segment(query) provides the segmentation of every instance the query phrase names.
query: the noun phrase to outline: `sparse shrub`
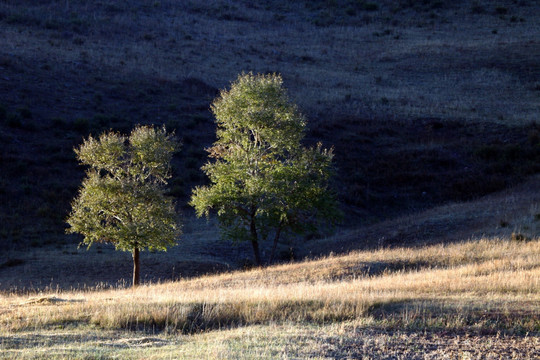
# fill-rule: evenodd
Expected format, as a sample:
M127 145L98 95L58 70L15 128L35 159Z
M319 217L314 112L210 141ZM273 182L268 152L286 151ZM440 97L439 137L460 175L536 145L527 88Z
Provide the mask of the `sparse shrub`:
M313 23L317 26L322 26L320 27L328 26L334 23L335 21L335 16L331 13L328 11L321 11L316 17L313 21Z
M529 144L533 146L536 145L540 144L540 134L539 130L535 129L531 129L528 133L528 136L527 134Z
M43 245L41 241L38 239L32 239L30 243L30 246L36 248L41 247Z
M31 119L33 117L32 113L28 108L24 107L23 108L19 108L18 111L22 118L27 119Z
M50 19L46 21L44 25L46 29L51 30L58 30L60 29L62 24L58 21L54 19Z
M40 20L33 17L25 13L12 13L5 18L6 23L14 25L40 25Z
M86 133L89 131L90 127L90 121L86 118L78 118L74 120L72 125L74 130L80 133Z
M37 216L42 218L46 218L50 217L52 212L51 208L47 205L42 205L36 210L36 214Z
M510 225L508 221L504 220L500 220L499 222L499 226L503 228L505 228L509 226Z
M367 2L362 5L363 10L368 11L377 11L379 9L379 5L377 3L373 3Z
M480 158L486 160L494 160L500 157L500 149L498 146L490 145L486 145L479 148L475 151L475 155Z
M315 60L312 56L306 55L302 55L300 58L301 62L306 63L314 63L315 61Z
M474 4L471 9L471 12L474 14L484 14L485 12L485 7L479 4Z
M12 128L23 128L23 123L20 115L11 113L10 112L7 116L6 121L7 125Z
M105 10L108 12L114 13L118 13L123 11L123 9L119 4L115 3L107 3L106 7L105 5Z
M504 15L508 13L508 9L507 8L502 6L499 6L495 8L495 10L496 14L500 15Z
M67 124L65 120L59 117L54 117L56 118L51 119L51 125L55 128L64 128Z
M0 122L4 122L6 120L7 116L7 110L5 106L0 104Z
M513 241L517 241L521 242L530 241L531 239L527 236L521 233L517 233L513 232L511 235L511 240Z
M83 45L85 43L85 39L81 37L75 37L72 42L73 44L78 45Z
M0 268L7 267L13 267L25 264L25 260L16 258L12 258L10 259L9 259L0 266Z

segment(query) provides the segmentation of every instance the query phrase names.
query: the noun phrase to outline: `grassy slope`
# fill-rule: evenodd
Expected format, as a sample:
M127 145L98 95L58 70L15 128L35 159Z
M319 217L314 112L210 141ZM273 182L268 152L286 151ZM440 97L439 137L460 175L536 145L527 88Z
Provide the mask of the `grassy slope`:
M509 208L498 213L510 224L497 227L487 220L482 231L477 225L474 229L488 235L454 243L417 244L413 247L400 245L368 251L358 251L261 269L238 271L128 289L51 290L39 293L4 293L0 299L0 344L3 358L107 358L117 356L124 358L326 358L357 357L390 358L399 354L407 359L431 356L467 357L494 356L512 359L533 359L539 357L540 321L540 252L538 199L526 196L537 183L532 182L525 186L469 204L443 207L432 212L458 219L465 208ZM424 216L418 216L417 222L411 217L407 223L413 228L423 227ZM532 240L510 240L510 231L523 233ZM467 233L464 226L455 228L461 233Z
M72 241L61 236L63 222L83 173L76 165L72 149L85 136L111 128L125 131L137 123L164 123L175 129L185 144L176 161L177 175L171 191L184 206L192 186L205 181L198 169L205 160L204 147L212 142L214 128L208 108L213 97L242 71L281 71L291 95L310 120L309 142L320 141L335 145L339 187L345 209L357 222L372 222L446 202L468 199L502 188L538 171L538 94L540 75L536 57L539 35L537 2L489 2L409 1L378 1L376 10L362 2L345 0L289 2L278 0L259 6L246 1L164 1L152 2L132 0L119 3L53 0L4 2L0 6L0 29L7 41L0 51L0 123L0 192L2 196L0 244L4 249Z
M418 250L402 249L360 252L303 263L157 285L143 286L138 289L55 293L34 297L10 295L2 297L0 304L2 358L47 358L113 356L132 358L193 358L201 355L210 358L306 357L385 356L402 352L412 359L419 354L460 356L502 352L507 358L532 359L539 355L540 307L540 243L538 239L526 243L495 239L482 240L447 246L433 246ZM352 277L340 274L350 263L357 267ZM370 266L378 268L372 275Z
M520 233L529 238L534 238L540 233L539 208L540 194L537 190L540 185L540 178L534 177L520 186L470 202L449 204L418 213L404 216L372 225L339 231L335 236L305 241L294 250L287 245L279 246L280 256L286 261L323 256L330 253L342 254L361 249L378 249L382 247L398 247L402 246L417 247L488 237L510 238L513 233ZM46 288L63 290L121 285L131 278L131 254L115 251L113 246L95 246L88 250L84 248L77 249L73 243L55 246L6 251L0 254L0 291L38 291ZM223 271L238 270L251 263L252 251L249 244L232 244L221 239L215 222L198 221L191 219L184 226L184 234L179 244L165 252L143 252L141 256L142 279L146 282L169 281ZM355 266L347 266L342 273L354 271ZM393 266L400 266L398 261Z

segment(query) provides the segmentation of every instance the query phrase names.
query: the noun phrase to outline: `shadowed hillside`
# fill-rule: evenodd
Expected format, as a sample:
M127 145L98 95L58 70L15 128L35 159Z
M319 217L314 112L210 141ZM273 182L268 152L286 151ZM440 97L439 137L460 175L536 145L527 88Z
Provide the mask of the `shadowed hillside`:
M175 175L170 191L188 216L192 210L185 206L192 186L206 181L198 168L207 160L204 148L213 143L215 127L208 108L214 96L242 71L282 73L289 92L309 121L308 142L335 146L337 174L336 185L349 220L346 225L355 227L426 209L439 204L472 199L522 181L527 176L538 172L540 164L540 127L538 122L540 87L538 3L521 1L455 1L303 1L297 2L275 1L258 4L246 1L106 1L5 1L0 4L0 29L3 41L0 51L0 246L7 249L77 242L62 235L70 203L83 176L83 169L77 166L72 149L86 136L110 129L126 131L136 124L164 124L181 138L184 146L175 160Z

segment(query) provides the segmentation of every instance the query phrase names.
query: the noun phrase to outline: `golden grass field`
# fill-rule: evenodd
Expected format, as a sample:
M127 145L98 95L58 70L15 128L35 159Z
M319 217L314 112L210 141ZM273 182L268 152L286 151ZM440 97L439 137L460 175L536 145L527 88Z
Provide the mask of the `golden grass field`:
M477 354L513 344L513 359L532 359L540 354L540 238L524 242L493 237L448 245L433 245L418 249L400 248L356 252L293 264L208 276L175 282L145 285L135 289L71 291L21 295L2 295L0 302L0 343L3 358L106 358L117 356L124 358L257 358L261 356L268 358L326 357L375 356L380 349L379 341L388 342L388 351L398 351L391 342L402 336L405 342L413 336L421 336L417 346L422 347L427 333L442 339L432 350L444 355L447 347L454 354ZM348 347L337 346L329 354L322 350L331 337L334 341L351 343ZM380 338L371 346L360 346L358 342L367 342L366 337ZM466 339L479 343L461 348ZM320 348L320 353L310 353L315 345Z

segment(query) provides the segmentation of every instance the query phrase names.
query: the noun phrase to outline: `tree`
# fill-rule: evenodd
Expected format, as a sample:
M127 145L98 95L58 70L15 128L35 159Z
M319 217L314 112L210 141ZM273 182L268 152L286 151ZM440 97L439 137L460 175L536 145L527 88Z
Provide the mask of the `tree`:
M133 287L140 284L139 252L144 249L166 251L167 247L175 244L180 234L180 226L172 199L164 194L164 187L171 176L170 167L171 158L178 146L173 136L167 133L165 128L160 129L144 126L137 126L128 137L113 132L103 133L97 140L90 135L75 152L81 164L89 166L78 195L72 203L72 210L67 220L69 226L67 233L81 233L84 237L83 243L89 247L94 243L106 242L114 244L117 250L133 252Z
M212 160L201 168L209 178L210 185L197 187L193 191L190 204L194 207L198 216L209 215L211 210L216 212L224 236L233 240L251 241L257 265L262 263L259 245L262 240L272 240L269 262L273 262L277 245L281 237L287 233L301 233L317 227L323 221L335 222L340 215L335 197L329 187L331 172L332 150L323 149L321 144L308 149L301 145L306 125L305 119L289 100L279 75L254 75L250 73L240 75L228 91L222 91L211 106L217 125L217 141L207 150Z

